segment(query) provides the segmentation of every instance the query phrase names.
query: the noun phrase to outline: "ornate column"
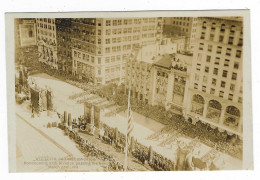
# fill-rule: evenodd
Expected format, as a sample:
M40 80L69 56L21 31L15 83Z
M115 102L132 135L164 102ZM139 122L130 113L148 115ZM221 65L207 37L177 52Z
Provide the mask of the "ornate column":
M221 114L220 117L219 124L222 125L223 125L224 121L225 116L224 118L225 114L227 105L226 104L222 104Z
M203 111L203 117L206 118L207 110L209 102L206 98L205 101Z
M175 76L172 71L171 73L170 71L168 78L167 90L166 97L166 101L165 105L166 109L169 109L168 103L171 102L172 102L173 93L174 85Z

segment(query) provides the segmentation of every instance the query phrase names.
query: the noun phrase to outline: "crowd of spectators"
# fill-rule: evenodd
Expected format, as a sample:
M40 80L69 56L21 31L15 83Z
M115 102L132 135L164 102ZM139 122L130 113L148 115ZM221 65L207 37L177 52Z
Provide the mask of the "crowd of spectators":
M89 141L80 136L78 133L71 131L65 128L66 131L69 131L69 135L78 145L81 152L87 157L94 157L99 159L105 162L107 162L107 166L103 168L108 171L123 171L124 169L123 165L118 162L112 157L108 155L103 151L97 148ZM132 169L127 169L130 170Z

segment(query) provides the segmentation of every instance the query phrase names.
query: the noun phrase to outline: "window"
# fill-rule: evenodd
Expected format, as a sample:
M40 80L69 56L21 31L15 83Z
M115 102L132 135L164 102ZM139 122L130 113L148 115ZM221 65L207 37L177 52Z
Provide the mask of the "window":
M112 46L112 52L116 52L117 49L115 45L113 48Z
M216 28L216 23L212 23L211 31L212 30L213 32Z
M101 39L98 39L98 44L101 44Z
M227 56L230 56L231 54L231 49L229 48L227 48L226 53Z
M101 35L101 30L98 30L98 35Z
M206 29L206 21L204 21L203 24L202 28L205 29Z
M111 25L111 21L110 20L106 20L106 26L110 26Z
M210 93L211 94L215 94L215 89L211 88Z
M239 103L242 103L242 97L239 97L238 100Z
M210 62L211 58L211 56L207 56L206 61L206 62Z
M222 24L221 27L221 32L225 32L225 24Z
M219 97L223 98L224 94L224 92L222 91L219 92Z
M91 62L94 63L94 59L95 60L93 56L91 58Z
M210 34L210 41L214 41L214 34Z
M216 85L217 80L213 78L212 81L212 85Z
M223 34L222 36L221 34L219 37L219 42L223 42L224 38Z
M224 88L225 88L226 82L225 81L221 81L221 87Z
M121 25L122 25L122 20L118 20L118 26Z
M209 67L207 65L205 68L205 72L208 73L209 71Z
M235 90L235 84L230 84L230 90L233 91Z
M229 73L225 70L223 70L222 77L227 77L227 73Z
M202 91L205 92L206 92L206 86L202 86Z
M201 35L200 39L205 39L205 32L202 32Z
M196 83L194 83L194 89L198 89L198 84Z
M218 65L219 65L220 61L220 59L221 58L217 57L215 59L215 64Z
M218 68L214 68L213 74L216 75L218 75Z
M105 50L106 53L110 53L110 47L107 47Z
M243 86L241 86L240 89L240 93L243 93Z
M228 100L231 100L232 102L233 98L233 94L229 94L228 96Z
M98 58L98 64L101 64L101 58Z
M106 44L110 44L110 39L106 39Z
M201 65L202 64L197 64L197 68L195 68L199 71L200 71Z
M233 25L232 24L230 31L231 34L234 34L235 30L235 26Z
M115 56L112 56L111 58L111 62L115 62Z
M203 50L204 43L200 43L199 48L199 50Z
M117 26L117 22L119 22L117 20L113 20L113 26Z
M236 62L234 64L234 69L239 69L239 64L240 63Z
M116 38L112 38L112 43L116 43Z
M212 52L212 48L213 46L212 45L208 45L208 51L211 52Z
M229 65L230 60L226 59L225 58L224 66L226 67L230 66Z
M117 33L117 29L113 29L112 32L113 35L116 35Z
M105 59L106 63L108 63L110 62L110 57L106 57L106 61Z
M207 76L203 76L203 82L206 83L207 83Z
M241 50L237 50L236 53L236 57L239 58L241 57Z
M232 73L232 80L236 80L237 78L237 73Z
M111 30L109 29L107 30L106 31L106 35L110 35L111 34Z
M217 54L221 54L222 48L223 47L219 46L217 48Z
M243 44L243 40L244 39L240 38L238 44L238 46L242 46Z
M229 39L228 44L232 45L233 43L234 38L233 37L229 37Z

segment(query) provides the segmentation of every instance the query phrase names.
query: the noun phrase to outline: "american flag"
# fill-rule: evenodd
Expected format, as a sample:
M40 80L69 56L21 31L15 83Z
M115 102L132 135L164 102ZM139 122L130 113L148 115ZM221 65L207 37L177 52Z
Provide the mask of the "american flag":
M132 118L132 113L130 103L130 91L129 89L128 101L128 105L127 114L128 112L127 119L128 117L127 124L127 141L128 145L130 145L131 139L131 133L134 127L133 125Z
M125 163L124 170L127 171L127 159L128 147L131 143L131 133L133 129L132 114L131 108L130 105L130 90L129 88L128 101L127 117L127 125L126 140L125 155Z

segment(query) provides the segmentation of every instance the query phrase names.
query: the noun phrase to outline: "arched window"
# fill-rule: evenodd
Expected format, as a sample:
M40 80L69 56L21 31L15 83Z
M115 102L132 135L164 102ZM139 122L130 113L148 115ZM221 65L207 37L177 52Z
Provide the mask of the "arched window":
M221 105L218 101L214 100L210 100L209 103L209 107L219 110L221 110L222 106Z
M193 101L201 104L205 104L203 103L205 102L203 97L201 95L197 94L195 95L193 95Z
M234 116L240 117L240 113L239 109L234 106L228 106L226 109L226 113L227 113Z

